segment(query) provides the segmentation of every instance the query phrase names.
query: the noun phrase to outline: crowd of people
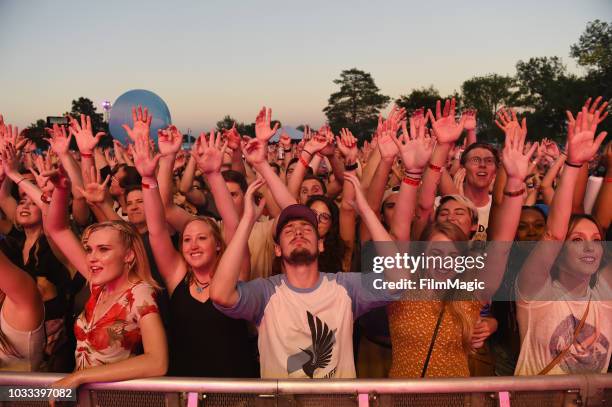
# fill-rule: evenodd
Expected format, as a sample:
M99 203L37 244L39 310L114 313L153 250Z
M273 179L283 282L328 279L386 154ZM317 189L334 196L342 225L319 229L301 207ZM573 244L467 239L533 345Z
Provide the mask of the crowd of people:
M300 141L283 134L271 143L278 130L269 108L262 108L255 120L255 137L240 135L235 127L201 134L189 151L183 149L183 135L172 125L151 137L151 116L146 108L133 107L132 123L123 125L131 143L106 149L97 146L103 134L93 134L90 117L69 118L69 125L49 127L48 150L36 150L18 129L0 119L0 230L0 370L69 372L56 386L73 388L85 383L162 376L253 378L398 378L595 373L608 373L612 349L612 270L606 240L612 240L612 142L604 147L605 131L597 135L597 126L607 117L607 103L600 98L588 100L577 114L567 113L567 131L561 143L528 135L527 121L510 108L500 109L496 122L505 135L501 147L477 140L477 111L456 112L455 100L438 101L435 107L410 112L394 106L386 118L380 117L376 131L361 145L348 128L334 134L327 124L317 131L306 128ZM421 291L417 299L398 287L375 292L368 286L371 274L362 254L366 243L391 256L402 245L415 245L423 254L454 257L472 253L486 254L486 273L466 269L461 279L483 279L486 288L469 293ZM415 277L389 267L381 277L390 284ZM456 272L435 267L422 271L430 280L443 281ZM69 148L73 138L79 150Z

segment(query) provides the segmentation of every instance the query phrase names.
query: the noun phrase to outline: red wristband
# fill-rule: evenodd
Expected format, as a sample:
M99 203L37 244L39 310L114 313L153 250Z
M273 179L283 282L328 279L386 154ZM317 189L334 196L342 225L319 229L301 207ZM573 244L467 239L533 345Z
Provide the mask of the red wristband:
M442 168L441 166L438 166L431 163L428 164L429 169L433 170L434 171L441 172Z
M158 187L158 184L156 183L146 184L148 183L142 182L142 188L145 189L154 189Z
M612 177L605 177L605 178L604 182L608 183L612 182Z
M90 158L92 158L92 154L90 153L81 152L81 154L80 152L81 157Z
M411 186L417 186L417 188L420 184L420 178L415 178L407 176L406 175L403 179L403 182Z
M299 158L299 162L303 165L304 165L305 168L308 168L309 167L309 163L301 156Z

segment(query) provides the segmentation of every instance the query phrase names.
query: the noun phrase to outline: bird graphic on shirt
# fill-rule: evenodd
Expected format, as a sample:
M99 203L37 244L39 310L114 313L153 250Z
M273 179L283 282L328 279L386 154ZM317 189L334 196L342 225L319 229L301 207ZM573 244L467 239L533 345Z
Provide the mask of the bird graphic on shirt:
M334 333L329 327L329 326L320 319L307 311L307 317L312 339L312 350L306 349L300 349L309 356L309 360L302 365L302 368L305 374L312 378L316 369L320 368L324 368L328 366L331 359L334 341Z

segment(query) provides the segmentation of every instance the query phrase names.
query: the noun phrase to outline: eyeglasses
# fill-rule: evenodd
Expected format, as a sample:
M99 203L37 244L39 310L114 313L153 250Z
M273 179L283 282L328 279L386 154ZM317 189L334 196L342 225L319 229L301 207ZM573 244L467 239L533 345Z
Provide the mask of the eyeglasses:
M486 157L482 158L482 157L475 156L469 158L468 161L470 164L479 166L483 163L483 161L486 166L492 166L496 165L496 162L495 157Z
M319 223L328 223L332 220L332 216L330 214L322 212L321 213L314 211L317 216L317 219Z

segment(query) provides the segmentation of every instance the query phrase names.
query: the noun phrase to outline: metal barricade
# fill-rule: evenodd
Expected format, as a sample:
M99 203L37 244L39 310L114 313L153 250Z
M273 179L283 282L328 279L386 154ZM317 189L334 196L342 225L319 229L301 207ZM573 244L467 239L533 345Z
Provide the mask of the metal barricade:
M78 393L78 402L61 402L57 406L102 407L251 407L320 407L334 407L355 406L359 407L448 406L492 407L603 406L612 407L612 375L588 375L537 376L527 377L492 377L402 380L393 379L321 380L277 380L209 379L165 377L108 383L98 383L82 386ZM44 387L63 377L59 374L2 372L0 376L0 386ZM0 402L0 407L10 406L25 407L47 406L48 402Z

